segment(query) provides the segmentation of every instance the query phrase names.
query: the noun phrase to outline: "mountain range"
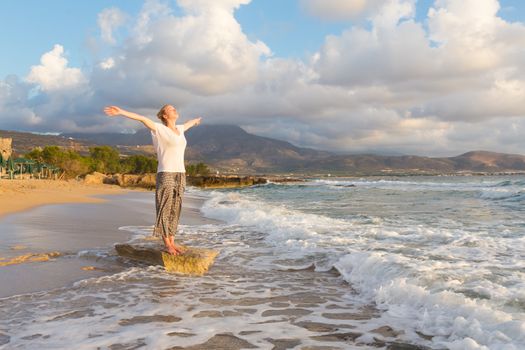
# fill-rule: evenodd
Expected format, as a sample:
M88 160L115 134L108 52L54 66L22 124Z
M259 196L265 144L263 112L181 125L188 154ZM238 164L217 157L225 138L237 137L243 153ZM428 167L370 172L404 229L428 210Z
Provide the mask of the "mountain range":
M228 125L201 125L186 132L188 143L186 158L189 162L204 162L214 169L231 173L279 173L353 175L427 174L522 172L525 172L525 156L484 151L474 151L453 157L391 156L369 154L351 155L342 155L330 152L298 147L288 142L250 134L238 126ZM134 154L138 153L153 154L150 131L146 129L142 129L134 134L104 133L93 134L75 133L65 133L59 136L38 135L27 133L0 131L0 137L12 137L15 152L22 154L37 146L56 145L75 149L82 152L95 145L109 145L117 147L124 154Z

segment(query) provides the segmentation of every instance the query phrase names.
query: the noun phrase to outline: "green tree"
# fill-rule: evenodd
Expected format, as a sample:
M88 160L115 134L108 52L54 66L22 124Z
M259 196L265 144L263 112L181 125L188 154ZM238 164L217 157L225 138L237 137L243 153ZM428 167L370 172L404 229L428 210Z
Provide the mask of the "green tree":
M29 153L25 154L25 157L31 159L35 160L39 162L43 162L44 161L43 156L43 152L42 148L38 147L36 148L35 148L31 151Z
M103 173L116 173L120 171L120 158L118 150L115 149L109 146L96 146L90 148L90 155L92 159L92 170L97 171Z
M142 155L133 155L121 160L121 171L123 172L137 174L151 173L156 172L157 168L157 162L156 158Z
M205 176L209 175L210 171L207 165L201 162L196 165L196 172L198 175Z
M190 164L186 165L186 174L189 176L205 176L209 175L210 171L207 165L201 162L200 163L194 164Z
M60 168L65 171L67 177L74 177L78 175L82 175L88 173L90 169L91 162L90 158L84 157L72 150L65 150L57 146L47 146L42 149L36 148L25 155L26 158L34 159L41 163L52 165Z
M44 162L54 165L59 166L60 163L65 159L65 155L63 150L60 147L56 146L45 146L42 152L42 157Z

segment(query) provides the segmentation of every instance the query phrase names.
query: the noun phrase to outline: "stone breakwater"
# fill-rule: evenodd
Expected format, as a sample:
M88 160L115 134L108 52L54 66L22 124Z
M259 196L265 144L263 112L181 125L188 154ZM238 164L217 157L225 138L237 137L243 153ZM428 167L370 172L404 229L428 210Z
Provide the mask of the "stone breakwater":
M269 182L295 182L304 180L298 179L272 177L248 176L226 175L213 175L211 176L187 176L187 184L190 185L203 188L230 188L241 187L265 184ZM88 184L109 184L118 185L122 187L130 187L150 189L155 189L156 174L151 173L145 174L122 174L106 175L95 171L94 173L86 175L84 181Z

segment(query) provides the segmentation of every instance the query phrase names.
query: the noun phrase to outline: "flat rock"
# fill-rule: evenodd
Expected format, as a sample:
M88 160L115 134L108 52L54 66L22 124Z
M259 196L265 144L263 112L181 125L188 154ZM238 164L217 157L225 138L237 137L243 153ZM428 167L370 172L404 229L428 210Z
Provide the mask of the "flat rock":
M207 272L213 263L215 258L218 254L218 251L208 249L192 247L183 247L187 249L184 253L174 256L166 253L161 245L155 242L149 242L141 244L116 244L115 249L120 256L150 264L157 265L162 265L169 272L179 273L193 275L202 275Z
M430 348L424 346L416 345L405 343L399 343L395 342L387 345L386 349L389 350L430 350Z
M172 336L183 337L183 338L196 336L197 335L193 333L183 332L171 332L166 334L169 336Z
M328 319L345 320L367 320L372 318L372 316L366 313L323 313L322 315L323 317Z
M181 349L190 350L212 349L217 350L230 350L253 349L258 347L250 343L243 339L236 337L231 334L216 334L205 342L204 343L186 347L180 347L178 346L170 348L170 350L183 350Z
M144 338L141 338L134 341L135 342L122 343L118 343L110 345L109 348L111 350L133 350L142 348L147 345Z
M363 335L359 333L348 332L346 333L335 333L316 336L311 336L310 338L318 341L322 341L345 342L355 342L355 340L361 336Z
M275 310L267 310L262 313L263 318L264 317L277 316L304 316L312 313L314 311L303 309L277 309Z
M351 325L337 324L330 324L318 322L308 321L302 321L294 323L294 325L304 328L312 332L334 332L340 329L341 328L354 328L356 327Z
M241 331L240 330L239 335L249 335L263 332L259 330L253 330L251 331Z
M384 337L396 337L404 332L400 331L396 331L392 328L389 326L383 326L381 327L380 327L371 331L371 332L379 334L383 336Z
M178 317L170 315L153 315L151 316L136 316L130 319L123 319L119 321L119 324L125 326L137 324L157 322L165 322L170 323L182 321L180 317Z
M242 316L243 314L242 312L229 310L220 311L216 310L203 310L192 317L196 318L200 318L205 317L214 318L229 317Z
M299 339L278 339L266 338L268 339L264 339L274 345L273 349L271 350L284 350L293 348L302 343Z

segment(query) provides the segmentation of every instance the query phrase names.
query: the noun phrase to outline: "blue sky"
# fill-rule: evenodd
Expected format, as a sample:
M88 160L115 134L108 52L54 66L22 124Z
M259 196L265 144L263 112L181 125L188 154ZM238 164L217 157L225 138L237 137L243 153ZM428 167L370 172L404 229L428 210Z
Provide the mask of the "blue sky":
M0 56L0 79L9 74L25 75L31 65L37 64L41 55L58 43L62 44L65 48L71 63L76 66L86 66L90 64L91 55L88 45L88 38L98 35L97 16L99 12L106 8L115 6L132 15L136 15L144 4L143 0L91 0L87 1L51 0L43 2L39 0L1 0L0 5L0 22L2 26L0 33L0 47L5 48ZM241 6L235 13L245 32L250 38L264 41L277 56L301 58L316 51L323 42L327 34L339 34L345 29L352 26L352 21L327 21L308 15L296 0L253 0L250 4ZM514 21L523 21L525 17L525 1L517 0L502 0L499 15L503 18ZM418 0L416 20L424 22L429 8L434 0ZM171 1L175 8L177 2Z
M139 126L122 120L109 120L99 113L102 105L115 103L153 117L158 106L166 102L174 103L187 116L200 114L206 122L238 124L257 134L288 140L298 145L347 152L385 151L429 155L454 155L474 148L525 154L525 107L525 1L517 0L168 0L98 0L82 1L60 0L1 0L0 5L0 129L48 132L75 131L97 132L102 130L128 131Z

